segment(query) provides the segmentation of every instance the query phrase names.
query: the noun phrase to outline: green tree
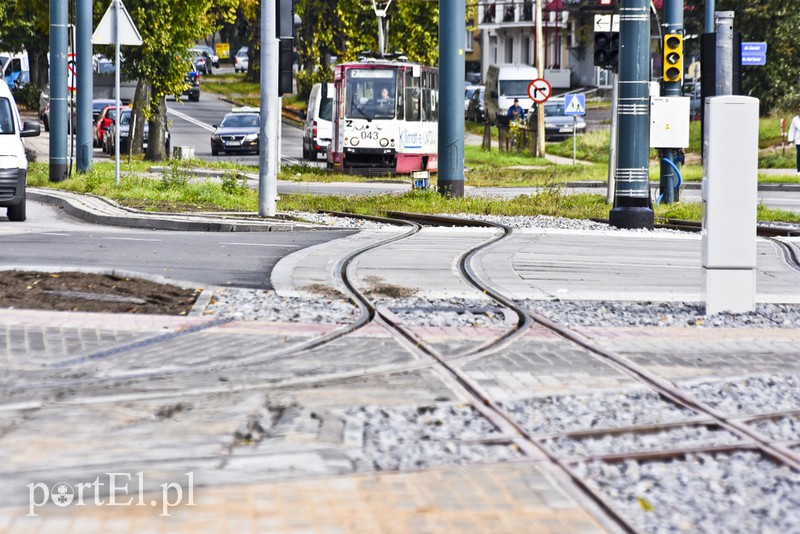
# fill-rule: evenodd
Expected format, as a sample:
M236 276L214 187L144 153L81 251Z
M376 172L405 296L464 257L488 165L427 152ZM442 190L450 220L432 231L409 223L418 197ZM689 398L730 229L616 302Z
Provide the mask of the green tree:
M135 130L131 132L130 142L132 151L140 150L144 120L149 121L149 137L146 159L157 161L166 158L164 143L165 137L166 111L165 100L168 95L178 99L186 86L185 76L192 66L187 51L198 40L213 32L212 19L208 14L212 0L128 0L127 6L133 21L142 36L143 44L139 47L126 47L123 74L150 86L148 98L137 98L134 104L134 111L139 119L134 121Z
M767 62L765 66L743 67L743 92L760 99L762 115L778 109L788 109L800 102L800 48L797 37L797 28L800 28L800 9L794 4L780 0L717 0L716 11L734 11L734 31L741 32L744 42L767 42ZM686 0L687 8L686 12L687 28L704 28L704 0Z

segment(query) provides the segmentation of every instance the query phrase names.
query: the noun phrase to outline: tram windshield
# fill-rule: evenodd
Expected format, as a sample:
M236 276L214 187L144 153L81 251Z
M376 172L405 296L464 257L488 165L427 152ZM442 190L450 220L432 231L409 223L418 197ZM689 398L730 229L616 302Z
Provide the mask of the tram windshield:
M345 113L346 118L371 119L395 119L397 104L397 77L395 69L383 69L351 69L347 71Z

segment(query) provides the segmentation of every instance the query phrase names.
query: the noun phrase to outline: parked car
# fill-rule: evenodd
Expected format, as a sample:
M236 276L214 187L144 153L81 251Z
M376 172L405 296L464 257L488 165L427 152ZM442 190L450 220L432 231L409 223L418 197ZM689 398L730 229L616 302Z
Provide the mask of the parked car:
M183 92L182 95L188 96L188 100L195 102L199 101L200 95L200 75L193 65L191 69L186 75L185 80L186 87Z
M195 68L198 72L204 75L212 74L212 61L207 52L196 47L189 50L190 57Z
M8 220L19 222L26 220L26 200L27 160L23 143L21 138L40 135L40 128L38 122L29 122L21 123L20 118L16 104L9 88L6 84L0 83L0 154L4 154L0 161L0 180L3 184L2 195L0 195L0 207L6 207Z
M211 46L203 45L195 45L194 49L205 53L211 60L212 66L215 68L219 68L219 57Z
M573 123L575 128L576 133L580 134L586 132L586 122L582 116L577 116L575 121L573 116L564 115L565 107L565 98L551 98L544 103L545 140L558 140L567 138L573 136ZM528 112L527 117L529 127L532 128L536 120L536 113Z
M104 151L107 151L107 147L105 143L105 132L111 125L117 114L115 101L111 101L111 104L107 104L101 111L97 119L94 124L94 146L98 147L102 147Z
M234 58L234 68L235 72L245 72L249 69L248 47L241 47Z
M213 156L228 152L250 152L259 153L260 114L258 108L248 107L235 108L223 118L219 125L214 125L215 129L210 138L211 150Z
M119 123L119 143L120 153L127 153L129 149L129 144L130 128L133 115L131 109L123 108L119 116L119 121L114 121L106 130L104 134L105 138L104 145L108 147L107 154L115 154L115 129ZM149 138L149 123L145 121L143 135L143 148L147 149ZM169 129L165 127L165 149L167 154L170 154L171 140Z
M113 99L93 99L92 106L93 104L92 115L92 122L96 127L97 120L100 116L104 108L108 106L115 105L116 101Z
M325 95L323 95L323 86L320 82L312 86L303 131L303 139L302 154L304 159L316 159L320 154L325 156L332 137L332 119L334 86L331 82L326 85Z
M485 86L478 86L471 96L467 109L467 119L476 122L484 122L485 118L484 96L485 90Z
M467 118L467 114L470 100L474 92L481 86L469 85L465 85L465 95L464 110L465 118Z
M44 130L49 133L50 130L50 99L49 95L50 91L48 84L40 95L38 115L43 124ZM72 108L72 121L68 125L68 130L71 132L76 120L76 108L74 98L70 93L68 103L68 109Z

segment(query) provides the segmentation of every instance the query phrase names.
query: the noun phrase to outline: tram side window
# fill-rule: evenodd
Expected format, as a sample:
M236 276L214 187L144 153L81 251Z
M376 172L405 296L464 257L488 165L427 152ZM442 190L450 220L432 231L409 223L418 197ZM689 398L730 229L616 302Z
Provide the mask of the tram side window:
M405 117L406 121L420 121L420 102L421 96L420 77L413 77L411 70L407 70L405 77Z
M438 91L437 90L437 83L436 74L429 71L424 72L422 78L423 82L422 119L423 121L434 122L438 121L438 113L436 100Z

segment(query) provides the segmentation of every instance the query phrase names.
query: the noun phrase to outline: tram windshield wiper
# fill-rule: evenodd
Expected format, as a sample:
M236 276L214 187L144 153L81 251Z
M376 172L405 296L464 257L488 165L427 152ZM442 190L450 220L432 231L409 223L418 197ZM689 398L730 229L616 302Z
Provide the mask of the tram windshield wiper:
M367 121L371 122L372 118L366 114L364 110L359 107L356 103L354 96L352 99L351 97L351 107L353 108L361 114Z

